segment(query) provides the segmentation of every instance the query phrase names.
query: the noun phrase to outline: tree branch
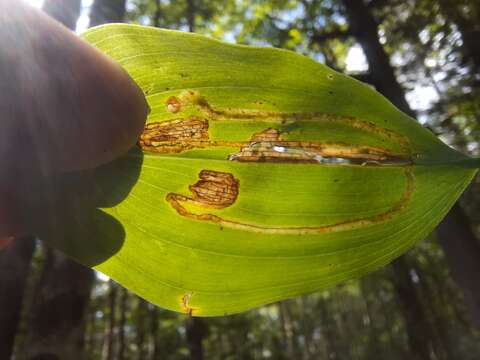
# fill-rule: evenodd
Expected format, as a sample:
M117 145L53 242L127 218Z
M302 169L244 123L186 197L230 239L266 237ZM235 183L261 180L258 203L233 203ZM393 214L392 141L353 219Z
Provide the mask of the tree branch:
M350 29L343 29L339 28L326 32L319 32L312 35L309 42L317 44L322 43L328 40L337 39L345 39L353 35Z

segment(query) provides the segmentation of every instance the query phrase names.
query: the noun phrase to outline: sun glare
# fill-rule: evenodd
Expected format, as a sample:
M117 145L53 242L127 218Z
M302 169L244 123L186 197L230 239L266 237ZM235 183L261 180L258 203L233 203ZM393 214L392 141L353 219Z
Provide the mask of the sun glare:
M27 0L27 4L28 3L33 6L39 8L43 5L43 0Z
M88 14L91 6L93 2L93 0L83 0L82 3L81 13L78 20L76 30L77 33L80 33L84 31L88 28L89 24L89 18ZM26 0L27 3L37 8L42 8L44 1L45 0Z

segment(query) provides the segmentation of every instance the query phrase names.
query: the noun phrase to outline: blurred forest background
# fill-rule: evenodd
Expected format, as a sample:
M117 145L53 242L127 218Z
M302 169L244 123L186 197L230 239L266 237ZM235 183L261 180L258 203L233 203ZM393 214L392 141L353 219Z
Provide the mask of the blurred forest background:
M270 305L241 314L220 318L191 318L153 306L102 275L75 263L31 238L22 239L0 253L0 359L54 360L59 359L139 359L295 359L302 360L325 359L355 359L472 360L480 358L480 187L478 178L430 237L390 265L364 278L318 293ZM73 30L110 22L127 22L199 33L231 42L286 48L308 56L372 85L398 107L428 127L450 145L466 153L480 155L480 2L475 0L95 0L31 0L35 4Z

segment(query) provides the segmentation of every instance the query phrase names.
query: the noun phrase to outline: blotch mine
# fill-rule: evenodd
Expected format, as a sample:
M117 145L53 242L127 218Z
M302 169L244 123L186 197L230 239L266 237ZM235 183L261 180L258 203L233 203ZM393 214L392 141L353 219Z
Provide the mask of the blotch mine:
M146 125L144 131L141 135L139 141L139 145L143 150L160 153L176 153L190 149L194 147L193 141L206 141L209 139L208 130L209 125L207 120L194 117L184 119L176 119L167 121L150 123Z

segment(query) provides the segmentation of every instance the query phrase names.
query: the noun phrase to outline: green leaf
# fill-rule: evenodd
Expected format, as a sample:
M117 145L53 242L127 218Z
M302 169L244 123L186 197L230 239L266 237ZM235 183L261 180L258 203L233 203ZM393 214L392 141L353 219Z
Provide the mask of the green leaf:
M230 45L197 35L130 25L108 25L91 29L82 35L85 39L123 65L145 93L152 111L138 147L125 157L95 171L91 194L100 194L93 207L102 208L74 218L67 230L69 242L51 241L78 260L94 267L151 302L168 309L200 316L231 314L264 304L325 288L373 271L403 253L432 231L474 176L471 160L446 146L427 130L397 109L370 87L297 54L281 50Z

